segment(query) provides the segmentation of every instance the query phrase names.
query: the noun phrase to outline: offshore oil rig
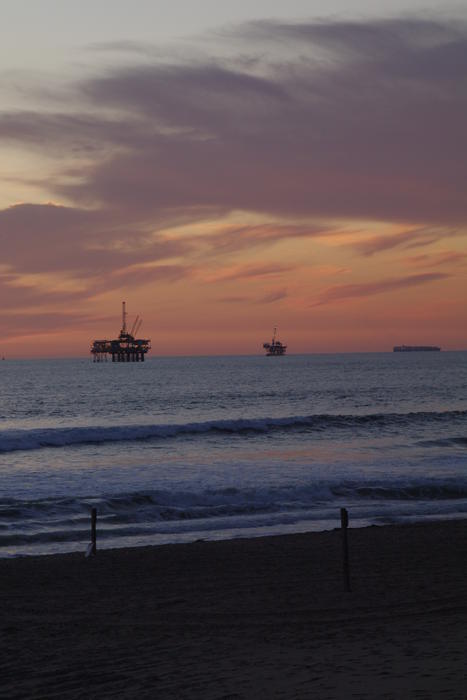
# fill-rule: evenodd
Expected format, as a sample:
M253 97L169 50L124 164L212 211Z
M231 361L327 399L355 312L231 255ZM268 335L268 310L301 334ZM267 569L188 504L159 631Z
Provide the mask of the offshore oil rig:
M142 320L137 316L129 332L127 329L127 321L126 302L122 301L122 327L118 338L114 340L97 340L93 341L90 351L93 356L93 362L100 362L107 361L110 354L112 358L112 362L143 362L145 358L145 354L150 350L150 339L138 339L135 337L141 326Z
M267 351L265 356L281 356L285 354L287 349L287 345L282 344L279 340L276 340L277 329L275 326L273 336L271 343L263 343L263 348Z

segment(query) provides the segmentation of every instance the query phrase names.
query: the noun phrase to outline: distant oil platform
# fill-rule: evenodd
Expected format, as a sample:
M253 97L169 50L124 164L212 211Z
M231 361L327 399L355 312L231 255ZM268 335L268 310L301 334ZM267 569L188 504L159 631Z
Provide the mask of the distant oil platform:
M126 302L122 301L122 327L118 338L114 340L94 340L90 350L94 362L106 362L110 354L113 362L143 362L146 354L151 348L149 339L137 339L136 336L142 324L142 320L138 315L128 332L127 327L127 321Z
M282 344L279 340L276 340L277 327L274 330L273 337L271 343L263 343L263 347L266 351L266 356L281 356L285 354L287 349L287 345Z
M402 345L393 347L393 352L437 352L441 351L441 348L437 346L411 346Z

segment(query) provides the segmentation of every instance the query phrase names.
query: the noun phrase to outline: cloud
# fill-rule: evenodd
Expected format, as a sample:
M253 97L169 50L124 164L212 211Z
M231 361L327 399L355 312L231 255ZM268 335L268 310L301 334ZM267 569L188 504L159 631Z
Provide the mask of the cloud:
M139 286L153 282L167 281L172 282L192 276L193 272L192 268L188 265L180 265L159 264L155 265L138 265L129 267L122 270L118 270L110 275L111 284L109 288L115 288L127 285L134 287ZM107 280L104 284L108 285Z
M33 308L37 309L42 306L53 304L58 302L68 304L81 300L89 295L88 291L78 291L46 289L40 286L23 282L19 276L16 275L0 276L0 295L2 302L2 307L4 311L16 310L20 307Z
M452 225L467 220L467 204L464 185L467 177L465 114L467 110L467 31L466 24L413 18L388 21L294 23L254 22L229 33L228 49L223 45L222 58L203 59L177 55L173 62L146 55L141 65L123 65L69 87L76 113L58 112L14 112L0 114L0 138L32 144L49 152L51 148L71 159L76 150L85 149L91 161L71 178L59 178L51 184L55 193L79 207L93 206L131 216L160 217L201 209L214 215L239 210L284 217L347 218L410 222L427 225Z
M456 235L456 231L450 231L449 229L437 230L423 227L389 235L379 236L372 237L368 239L354 243L350 245L355 251L365 256L371 256L375 254L399 247L407 248L427 245L451 235Z
M137 119L145 123L144 153L136 143L129 153L96 165L86 184L66 190L72 196L88 198L97 194L106 202L126 191L130 204L136 190L159 207L178 205L250 210L286 215L347 216L419 221L465 219L467 211L461 180L467 169L459 155L466 140L463 116L467 103L467 90L463 76L467 67L467 34L458 27L414 20L393 22L284 25L257 22L252 29L255 40L261 39L271 49L287 38L291 59L279 65L274 54L253 74L239 68L235 61L134 67L84 84L82 93L92 101L128 112L130 123ZM320 64L313 55L324 47L331 60Z
M243 305L243 304L252 302L252 298L245 296L225 296L220 298L216 301L218 301L223 304L226 303L231 304L235 304L239 303Z
M407 259L406 262L411 265L420 266L427 268L444 266L446 265L451 268L455 266L464 266L467 262L467 253L456 251L444 251L444 252L429 254L422 254L417 256L413 256Z
M68 312L57 312L53 312L17 313L6 315L4 319L4 323L2 331L2 337L5 340L27 336L48 334L47 333L61 332L67 329L74 330L83 325L96 325L96 319L87 316L83 314L79 314ZM24 348L20 349L24 352Z
M89 277L138 263L171 258L189 250L190 244L161 237L153 238L149 229L135 226L131 230L129 222L121 221L114 212L102 210L90 210L46 204L21 204L0 211L0 242L2 253L2 263L8 265L17 272L36 272L67 271Z
M288 297L287 289L283 288L271 292L261 297L247 296L243 295L225 296L218 299L219 303L238 304L244 305L246 304L253 305L257 305L270 304L281 300Z
M424 273L398 278L391 278L375 282L358 283L333 286L325 290L315 302L310 306L318 306L346 300L352 298L365 297L370 297L375 295L415 286L426 284L448 278L450 275L442 273Z
M65 112L52 113L29 111L0 112L0 139L6 141L19 142L40 151L47 149L47 154L62 158L65 147L68 159L81 154L91 155L95 153L101 155L110 147L114 148L119 142L123 144L128 143L137 147L141 136L139 127L126 119L123 121L116 118L107 118L95 112L88 113L84 112L73 115Z
M273 264L247 265L239 265L228 268L220 269L209 277L209 282L228 281L233 281L241 279L248 279L261 278L281 275L294 269L295 266L271 263Z
M287 289L284 288L270 293L262 297L259 301L259 303L267 303L267 304L276 302L281 300L287 297L288 295Z
M193 245L204 246L204 252L209 249L214 253L229 253L264 246L270 246L274 243L295 238L301 238L305 239L330 235L334 235L334 230L330 227L323 224L295 225L291 224L286 225L270 223L256 225L236 226L224 226L213 233L198 236L192 239Z

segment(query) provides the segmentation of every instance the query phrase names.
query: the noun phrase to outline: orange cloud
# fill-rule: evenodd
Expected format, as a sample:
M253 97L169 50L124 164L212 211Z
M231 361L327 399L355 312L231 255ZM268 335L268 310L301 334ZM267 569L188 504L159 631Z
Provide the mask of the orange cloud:
M206 279L210 282L224 282L234 280L260 278L278 276L291 271L295 269L295 266L287 265L282 265L278 263L272 263L268 264L256 265L252 264L240 265L224 268L214 273Z
M408 264L416 266L422 266L426 268L444 266L464 266L467 262L467 253L459 251L447 251L443 252L428 254L424 254L411 257L406 260Z
M365 256L369 256L395 248L400 247L408 248L428 245L438 240L454 234L454 232L446 231L435 231L424 228L405 231L391 235L377 236L351 244L351 247L357 252Z
M391 278L375 282L371 282L339 285L331 287L324 291L312 306L318 306L352 298L365 297L369 297L375 295L415 286L422 285L447 278L450 275L441 273L426 273L399 278Z

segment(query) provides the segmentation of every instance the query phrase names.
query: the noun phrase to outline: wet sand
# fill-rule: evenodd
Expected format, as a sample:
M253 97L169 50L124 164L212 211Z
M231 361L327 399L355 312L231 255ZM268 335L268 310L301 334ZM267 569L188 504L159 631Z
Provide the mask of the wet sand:
M220 542L208 542L135 549L99 551L94 559L75 554L0 560L0 697L9 699L158 698L221 700L248 698L318 699L427 699L466 700L467 688L467 520L407 526L388 526L349 530L352 592L344 592L340 531Z

